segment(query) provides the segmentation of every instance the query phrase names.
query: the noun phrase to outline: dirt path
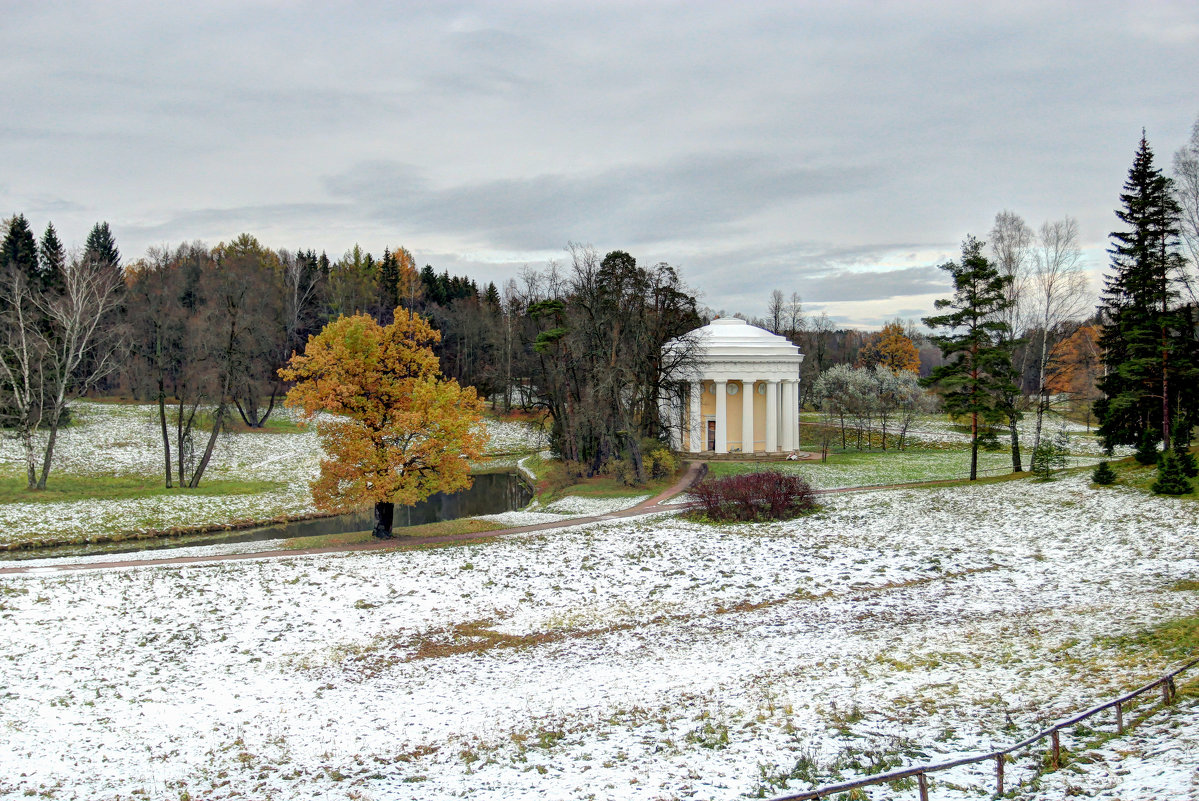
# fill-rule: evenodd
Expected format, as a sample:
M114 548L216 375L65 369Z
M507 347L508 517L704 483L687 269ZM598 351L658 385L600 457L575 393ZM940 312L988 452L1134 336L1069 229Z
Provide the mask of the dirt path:
M569 518L564 520L489 531L422 537L400 537L363 543L312 548L245 553L99 562L69 563L66 556L62 565L31 567L19 566L0 568L0 575L18 575L27 574L46 575L83 570L188 564L285 557L322 554L409 548L430 545L476 540L557 529L622 518L631 518L681 509L685 504L667 502L690 487L700 475L705 462L690 462L688 468L675 484L657 495L629 508L602 515Z

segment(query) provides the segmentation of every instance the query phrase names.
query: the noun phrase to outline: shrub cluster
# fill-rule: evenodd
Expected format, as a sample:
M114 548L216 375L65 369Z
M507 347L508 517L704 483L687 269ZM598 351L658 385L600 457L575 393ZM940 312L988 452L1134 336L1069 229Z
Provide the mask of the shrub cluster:
M720 521L763 521L789 519L816 508L814 492L808 482L799 475L774 471L758 472L717 478L708 476L691 490L697 502L697 511L709 519Z

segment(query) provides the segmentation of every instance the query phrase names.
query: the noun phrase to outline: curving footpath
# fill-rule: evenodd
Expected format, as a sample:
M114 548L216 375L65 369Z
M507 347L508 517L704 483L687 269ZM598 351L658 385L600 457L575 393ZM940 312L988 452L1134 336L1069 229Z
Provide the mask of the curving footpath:
M683 510L690 505L685 502L669 502L688 489L704 474L708 462L693 461L688 463L688 468L675 484L657 495L629 508L601 515L573 517L563 520L487 531L422 537L404 537L360 543L301 549L277 549L245 553L171 557L152 559L99 561L71 563L66 556L62 565L30 567L17 566L0 568L0 575L52 575L65 572L86 570L203 563L365 551L394 550L539 532L625 518L632 518ZM816 490L815 494L835 494L862 491L934 486L958 483L958 479Z
M685 472L674 485L655 496L627 509L596 516L576 517L558 521L488 531L423 537L404 537L353 544L301 549L275 550L246 553L98 562L70 563L64 560L64 564L56 566L23 567L19 566L0 568L0 575L53 575L72 571L217 562L239 560L276 558L333 553L398 549L483 539L563 528L622 518L631 518L680 510L686 507L687 503L667 503L673 498L687 490L700 476L705 466L705 462L691 462Z

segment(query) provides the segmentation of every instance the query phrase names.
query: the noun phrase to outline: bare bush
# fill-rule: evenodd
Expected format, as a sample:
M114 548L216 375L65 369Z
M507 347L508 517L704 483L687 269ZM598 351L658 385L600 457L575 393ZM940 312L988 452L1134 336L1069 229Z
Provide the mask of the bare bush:
M802 476L776 471L763 471L752 473L722 477L707 477L690 491L697 500L696 511L710 520L751 522L790 519L816 508L815 495L809 483Z

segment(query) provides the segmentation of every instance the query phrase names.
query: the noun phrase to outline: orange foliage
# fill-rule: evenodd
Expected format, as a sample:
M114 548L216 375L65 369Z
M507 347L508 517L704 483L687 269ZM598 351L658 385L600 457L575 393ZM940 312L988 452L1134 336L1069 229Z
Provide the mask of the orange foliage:
M1048 364L1049 371L1046 377L1046 389L1052 394L1071 394L1087 397L1097 396L1095 385L1100 367L1102 351L1099 346L1099 328L1093 324L1079 327L1070 337L1056 344L1051 351Z
M870 340L859 353L858 366L872 367L878 364L884 365L897 375L904 371L919 373L920 361L918 350L910 338L904 333L903 326L897 322L885 324L881 331L871 336Z
M401 305L411 309L422 295L423 287L420 274L415 265L414 256L405 248L401 247L392 252L397 266L397 286L396 295Z
M441 377L437 358L431 348L441 337L423 318L397 307L394 322L384 328L368 315L342 316L309 339L304 355L293 355L288 366L278 371L284 380L297 382L285 399L288 407L301 409L308 420L321 411L333 414L317 419L317 431L328 458L322 460L319 478L311 484L314 501L321 511L341 511L368 503L389 502L409 506L436 492L450 492L470 487L469 461L480 457L487 441L482 421L482 403L473 388L462 389L455 380Z

